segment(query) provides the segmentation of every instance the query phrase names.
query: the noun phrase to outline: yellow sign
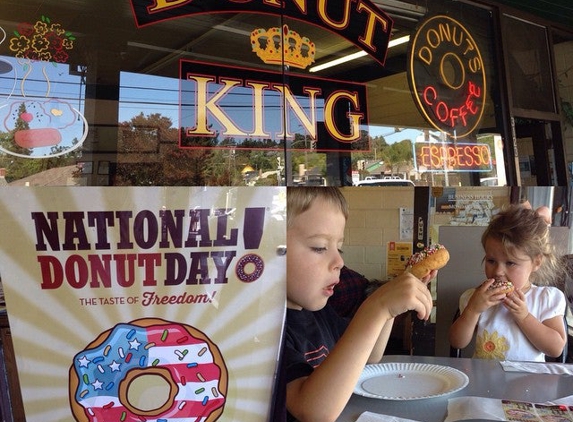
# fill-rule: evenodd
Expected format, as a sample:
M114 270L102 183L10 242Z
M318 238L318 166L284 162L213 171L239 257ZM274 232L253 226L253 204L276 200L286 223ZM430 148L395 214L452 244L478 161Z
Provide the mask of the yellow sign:
M284 188L160 188L92 188L45 188L23 187L0 191L1 216L0 266L27 422L181 420L268 421L286 299L286 258L276 251L286 240L286 193Z
M387 251L387 277L395 277L399 275L404 272L406 263L413 252L412 243L410 242L388 242Z

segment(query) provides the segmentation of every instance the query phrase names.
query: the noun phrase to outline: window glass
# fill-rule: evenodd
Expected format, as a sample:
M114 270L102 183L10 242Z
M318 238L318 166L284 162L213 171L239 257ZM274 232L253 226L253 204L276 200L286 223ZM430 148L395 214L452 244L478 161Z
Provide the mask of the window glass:
M185 8L173 6L165 12L150 14L144 0L108 3L83 1L63 4L52 0L41 3L6 0L1 6L0 81L0 163L6 183L22 184L125 185L350 185L366 178L404 178L418 185L478 185L482 182L504 184L502 144L495 104L497 94L491 12L475 6L442 0L423 5L418 2L377 2L376 10L357 12L355 2L342 2L349 10L328 4L320 11L316 2L307 2L306 16L289 3L285 9L254 10L252 2L225 2L214 12L212 3L198 1ZM425 18L446 15L463 25L478 46L485 75L483 112L474 130L461 137L431 123L416 104L408 78L408 59L412 38ZM440 71L450 84L464 79L462 57L448 54ZM377 33L371 32L372 16L377 16ZM459 112L449 101L448 116ZM390 40L388 50L374 48ZM482 162L488 147L490 161ZM425 151L433 149L431 161Z
M503 16L504 33L507 40L508 52L507 56L508 62L508 71L511 82L511 96L514 108L555 113L555 107L553 81L546 28L508 15Z

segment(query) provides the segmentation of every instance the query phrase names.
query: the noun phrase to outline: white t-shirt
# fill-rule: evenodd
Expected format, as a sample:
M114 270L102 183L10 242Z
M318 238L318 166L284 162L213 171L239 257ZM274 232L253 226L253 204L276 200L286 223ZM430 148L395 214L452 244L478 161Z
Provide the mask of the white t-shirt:
M545 355L533 346L517 325L513 318L503 304L499 304L490 308L481 314L478 321L476 333L476 343L474 353L475 358L524 361L545 361ZM542 322L559 315L564 316L566 308L566 300L563 292L556 287L532 285L530 290L525 293L525 298L529 313ZM464 310L475 289L471 289L464 292L460 298L460 311Z

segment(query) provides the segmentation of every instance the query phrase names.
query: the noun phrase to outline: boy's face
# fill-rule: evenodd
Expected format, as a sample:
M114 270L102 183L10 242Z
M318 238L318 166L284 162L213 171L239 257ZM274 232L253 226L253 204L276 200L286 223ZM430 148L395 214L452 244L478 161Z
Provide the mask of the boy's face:
M322 199L316 199L308 210L296 217L287 231L287 307L293 309L304 309L312 311L320 310L326 305L328 298L332 296L334 287L339 281L340 270L344 263L340 250L343 242L345 223L345 218L341 211L335 206Z

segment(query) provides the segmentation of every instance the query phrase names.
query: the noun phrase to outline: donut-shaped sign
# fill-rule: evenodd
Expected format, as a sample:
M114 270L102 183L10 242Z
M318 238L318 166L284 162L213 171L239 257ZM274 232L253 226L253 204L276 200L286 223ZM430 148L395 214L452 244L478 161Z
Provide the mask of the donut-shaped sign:
M237 262L235 271L237 276L240 280L244 282L249 283L256 281L262 274L264 270L264 263L261 257L255 254L246 254Z
M486 74L480 50L470 33L461 23L446 15L436 15L422 21L409 47L408 80L415 103L426 120L435 128L447 134L454 139L466 137L478 127L482 118L486 101Z

